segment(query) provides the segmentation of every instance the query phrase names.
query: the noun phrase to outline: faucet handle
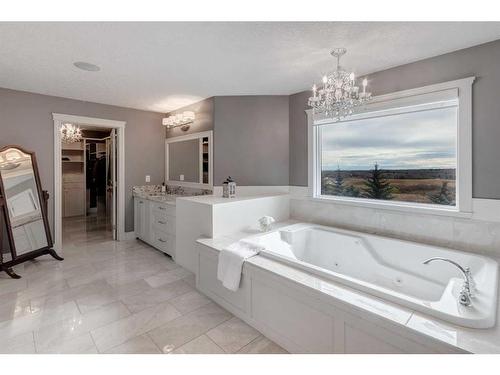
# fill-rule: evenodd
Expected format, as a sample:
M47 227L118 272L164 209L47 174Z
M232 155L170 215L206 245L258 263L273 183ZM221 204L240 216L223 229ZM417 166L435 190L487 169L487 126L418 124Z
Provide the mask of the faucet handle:
M467 282L465 282L459 295L459 303L465 306L470 306L472 302L471 301L471 297L472 297L469 286Z

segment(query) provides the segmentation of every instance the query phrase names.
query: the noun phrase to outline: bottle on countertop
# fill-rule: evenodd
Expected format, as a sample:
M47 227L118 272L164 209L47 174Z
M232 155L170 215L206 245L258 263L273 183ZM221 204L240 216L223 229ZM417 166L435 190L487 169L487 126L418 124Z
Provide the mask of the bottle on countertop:
M223 183L223 197L226 198L235 198L236 194L236 182L229 176Z

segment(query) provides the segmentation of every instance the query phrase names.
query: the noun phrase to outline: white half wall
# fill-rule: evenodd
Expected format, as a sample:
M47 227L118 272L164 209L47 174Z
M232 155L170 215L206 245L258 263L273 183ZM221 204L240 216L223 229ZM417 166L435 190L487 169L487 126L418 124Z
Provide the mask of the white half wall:
M180 198L176 200L176 250L175 261L192 272L197 273L198 263L196 247L196 239L203 237L215 238L239 232L244 232L250 235L258 233L258 219L266 215L274 217L276 221L284 221L289 219L290 215L289 194L275 194L277 195L243 196L233 199L226 199L214 196L203 196Z

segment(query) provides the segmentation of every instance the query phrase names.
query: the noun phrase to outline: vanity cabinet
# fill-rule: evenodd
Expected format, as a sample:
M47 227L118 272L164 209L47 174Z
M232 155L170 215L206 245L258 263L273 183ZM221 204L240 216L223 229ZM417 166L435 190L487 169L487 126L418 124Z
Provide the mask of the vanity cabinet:
M175 256L175 206L170 204L155 201L137 197L134 197L134 224L136 237L163 252L173 257Z

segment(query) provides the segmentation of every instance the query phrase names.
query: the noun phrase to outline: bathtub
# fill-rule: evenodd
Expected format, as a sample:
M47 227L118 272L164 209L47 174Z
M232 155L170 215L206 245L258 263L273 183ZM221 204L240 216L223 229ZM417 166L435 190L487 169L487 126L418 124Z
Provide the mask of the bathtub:
M357 232L311 224L299 223L271 232L246 239L265 248L260 255L276 260L384 299L461 326L473 328L489 328L495 325L497 305L498 265L496 261L484 256ZM454 260L464 267L470 267L476 286L471 306L464 306L458 303L458 297L463 281L462 275L455 266L444 262L434 262L427 265L423 264L424 260L433 257L444 257Z

